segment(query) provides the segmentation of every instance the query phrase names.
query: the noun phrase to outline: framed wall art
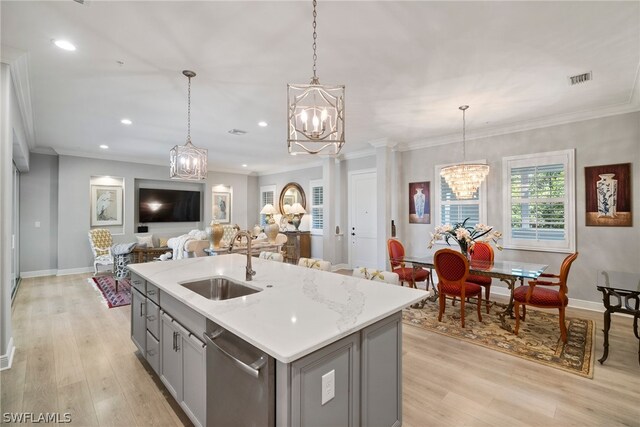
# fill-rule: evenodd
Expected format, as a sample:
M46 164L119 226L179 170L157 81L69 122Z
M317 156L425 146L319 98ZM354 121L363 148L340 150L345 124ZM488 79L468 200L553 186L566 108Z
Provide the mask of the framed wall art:
M91 214L90 227L102 226L123 225L123 190L121 186L91 185Z
M426 224L431 224L430 205L430 182L415 182L413 183L409 183L409 223Z
M217 221L222 224L227 224L231 222L231 192L226 192L212 191L212 216L213 220Z
M585 167L586 215L586 226L632 226L631 173L631 163Z

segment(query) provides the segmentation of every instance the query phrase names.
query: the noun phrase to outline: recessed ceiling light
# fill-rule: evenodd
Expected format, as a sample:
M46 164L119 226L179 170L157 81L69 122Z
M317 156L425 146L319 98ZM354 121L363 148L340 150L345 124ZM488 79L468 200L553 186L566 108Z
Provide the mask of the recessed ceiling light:
M267 127L268 125L268 123L264 121L260 121L259 123L258 121L258 126L263 127Z
M121 120L121 123L125 125L131 125L132 123L133 122L129 119L125 118Z
M73 44L68 41L64 40L53 40L54 44L58 47L64 50L70 51L74 51L77 49L76 48Z
M104 150L108 149L110 147L107 145L103 144L102 143L99 147Z
M245 168L249 165L246 164L242 164L242 167Z

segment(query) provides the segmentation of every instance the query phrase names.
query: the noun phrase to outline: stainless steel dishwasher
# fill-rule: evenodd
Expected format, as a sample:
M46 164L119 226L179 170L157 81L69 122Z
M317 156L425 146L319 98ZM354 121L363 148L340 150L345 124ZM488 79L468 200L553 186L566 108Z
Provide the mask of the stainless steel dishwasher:
M207 423L208 427L238 426L247 427L275 426L275 365L272 357L209 320L207 320L207 331L204 336L207 343Z

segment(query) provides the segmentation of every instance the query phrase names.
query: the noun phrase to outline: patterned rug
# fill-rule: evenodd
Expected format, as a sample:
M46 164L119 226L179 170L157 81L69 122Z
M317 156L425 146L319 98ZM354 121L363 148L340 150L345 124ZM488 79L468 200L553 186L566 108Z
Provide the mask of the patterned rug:
M91 284L100 292L106 305L110 308L123 306L131 304L131 287L129 279L125 279L119 280L117 294L115 291L115 279L110 276L97 276L88 279Z
M491 307L491 313L487 315L483 305L482 322L478 322L475 303L466 303L465 318L465 329L461 328L460 319L460 307L459 300L455 306L451 306L451 301L447 299L447 305L442 322L438 322L437 317L438 313L437 302L428 302L423 309L409 308L403 311L403 323L426 329L433 332L473 343L488 348L589 378L593 377L594 357L593 353L594 327L593 321L576 318L567 318L568 334L567 344L563 344L560 338L559 324L557 311L543 311L528 309L525 322L521 321L519 336L502 329L498 313L507 306L496 303ZM515 328L515 319L508 320Z

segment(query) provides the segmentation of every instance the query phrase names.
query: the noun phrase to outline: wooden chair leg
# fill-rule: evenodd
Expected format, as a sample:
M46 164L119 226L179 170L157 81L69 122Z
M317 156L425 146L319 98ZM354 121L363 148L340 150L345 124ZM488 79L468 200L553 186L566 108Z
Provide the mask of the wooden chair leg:
M465 328L465 298L461 298L460 303L461 321L461 327L464 328Z
M565 343L567 342L567 332L565 320L565 308L563 307L559 309L559 320L560 324L561 338L564 344Z
M490 286L486 286L488 287L485 287L485 297L486 313L489 314L490 312Z
M515 318L516 320L514 332L515 335L518 335L520 322L520 303L516 301L514 303ZM525 307L527 306L523 306L523 310Z
M452 300L452 306L455 306L455 304L457 297L453 297Z
M477 311L478 319L481 323L482 319L481 312L482 294L483 293L480 293L477 298L477 302L476 307L477 305Z
M523 305L523 309L522 320L525 321L526 321L526 305Z
M439 308L438 321L441 322L442 320L442 316L444 312L445 308L445 297L444 293L440 292L439 297Z

